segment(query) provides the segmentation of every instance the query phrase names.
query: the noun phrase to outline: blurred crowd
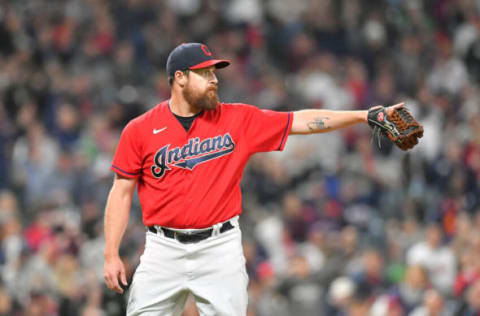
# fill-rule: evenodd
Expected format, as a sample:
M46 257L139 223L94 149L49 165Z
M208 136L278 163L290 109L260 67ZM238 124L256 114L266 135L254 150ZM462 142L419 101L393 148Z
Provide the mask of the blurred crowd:
M121 130L130 119L170 97L165 65L169 51L182 42L205 42L217 56L233 60L231 66L217 72L220 82L219 92L222 101L248 103L282 112L317 107L340 110L364 109L377 104L393 104L403 101L426 129L419 146L405 154L383 139L378 149L367 126L358 126L327 134L289 137L285 152L254 155L243 177L244 208L241 223L249 278L249 316L328 315L409 315L413 316L480 315L480 0L214 0L210 1L192 0L0 0L0 315L93 316L125 315L125 297L108 290L103 283L103 208L114 176L109 168ZM131 277L142 251L146 228L141 224L140 205L135 198L129 226L120 251ZM183 316L198 315L191 300Z

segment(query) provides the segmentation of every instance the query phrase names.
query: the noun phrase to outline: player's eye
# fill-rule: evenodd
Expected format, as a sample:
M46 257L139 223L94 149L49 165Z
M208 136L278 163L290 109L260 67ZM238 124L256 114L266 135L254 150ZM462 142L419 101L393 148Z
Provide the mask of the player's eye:
M213 77L214 75L213 70L207 69L200 69L197 73L201 76L208 79Z

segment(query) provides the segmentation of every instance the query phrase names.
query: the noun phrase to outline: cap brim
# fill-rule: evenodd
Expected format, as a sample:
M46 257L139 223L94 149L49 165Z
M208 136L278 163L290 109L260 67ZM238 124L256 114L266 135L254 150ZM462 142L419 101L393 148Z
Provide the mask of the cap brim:
M214 66L218 69L227 67L231 62L228 60L220 60L212 59L198 64L193 66L189 67L189 69L198 69L205 68L209 67Z

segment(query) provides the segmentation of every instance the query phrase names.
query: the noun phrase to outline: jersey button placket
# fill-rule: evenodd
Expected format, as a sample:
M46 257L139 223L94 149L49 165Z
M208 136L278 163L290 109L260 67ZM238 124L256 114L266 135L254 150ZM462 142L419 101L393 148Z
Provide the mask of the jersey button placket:
M184 202L186 207L190 207L193 200L191 197L192 192L191 191L192 186L194 177L194 169L190 170L191 169L185 169L184 176L184 190L183 190L185 198L184 197ZM190 127L189 129L186 133L186 144L191 138L195 138L194 132L196 129L197 122L200 117L197 117L193 122Z

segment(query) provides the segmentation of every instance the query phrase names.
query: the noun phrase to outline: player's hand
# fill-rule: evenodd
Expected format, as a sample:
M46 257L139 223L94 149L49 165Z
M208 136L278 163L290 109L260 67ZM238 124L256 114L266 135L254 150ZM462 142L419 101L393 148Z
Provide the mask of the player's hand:
M106 284L109 289L113 290L118 293L122 294L123 292L122 285L125 286L127 285L125 269L123 262L119 256L105 258L104 267L104 277Z

